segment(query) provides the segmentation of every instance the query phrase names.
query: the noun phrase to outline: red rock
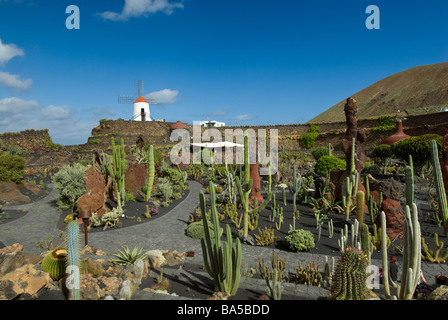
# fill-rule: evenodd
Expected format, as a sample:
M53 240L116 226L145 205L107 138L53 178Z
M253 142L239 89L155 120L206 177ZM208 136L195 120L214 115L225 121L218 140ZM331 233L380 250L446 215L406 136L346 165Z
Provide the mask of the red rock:
M109 211L109 209L106 204L107 199L108 200L106 184L105 177L99 173L91 166L85 173L84 178L86 185L87 192L79 198L76 202L77 207L79 212L86 210L90 211L92 213L96 212L99 216Z
M125 191L132 193L135 197L139 196L142 191L143 187L146 186L148 173L147 168L145 164L137 163L132 163L129 167L125 172Z
M398 236L402 237L403 233L405 217L402 213L402 209L401 202L397 200L391 199L384 199L381 205L381 211L384 211L386 218L386 231L390 239L393 240ZM382 227L379 215L374 222L378 228Z
M0 203L4 204L5 206L8 205L15 205L29 203L31 202L30 198L20 192L20 186L15 183L11 181L7 181L9 182L0 182Z
M250 164L250 179L253 180L252 188L250 196L249 203L253 204L255 200L256 206L260 205L264 200L261 194L261 181L259 173L258 162L254 164Z

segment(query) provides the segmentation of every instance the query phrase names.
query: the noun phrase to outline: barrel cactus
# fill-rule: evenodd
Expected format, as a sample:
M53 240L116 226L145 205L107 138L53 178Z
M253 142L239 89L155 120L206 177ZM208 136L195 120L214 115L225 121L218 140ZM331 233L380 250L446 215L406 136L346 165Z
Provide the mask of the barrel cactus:
M365 300L367 292L367 287L366 283L367 277L368 257L360 250L354 247L347 247L340 257L332 278L330 290L330 299L337 300Z
M62 248L57 248L48 253L44 258L42 262L42 271L47 272L52 280L57 281L61 280L64 276L66 271L66 267L67 251L66 249L61 247Z

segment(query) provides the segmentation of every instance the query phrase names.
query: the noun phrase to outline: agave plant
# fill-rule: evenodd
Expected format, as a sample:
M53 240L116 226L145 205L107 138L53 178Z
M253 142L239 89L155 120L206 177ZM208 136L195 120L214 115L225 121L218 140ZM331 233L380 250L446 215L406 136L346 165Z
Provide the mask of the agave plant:
M123 251L121 250L116 254L113 255L118 259L114 259L110 260L113 264L124 265L131 264L129 265L134 265L135 262L139 259L145 260L146 255L147 254L143 252L143 248L138 249L137 247L133 247L135 248L131 252L127 246L125 248L123 245Z

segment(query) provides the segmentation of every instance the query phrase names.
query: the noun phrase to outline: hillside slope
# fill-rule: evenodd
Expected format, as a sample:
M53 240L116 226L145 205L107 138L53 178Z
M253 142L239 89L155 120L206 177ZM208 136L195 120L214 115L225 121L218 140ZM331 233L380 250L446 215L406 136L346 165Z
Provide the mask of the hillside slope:
M397 73L375 83L352 96L358 103L358 119L377 117L381 115L396 115L399 109L402 115L413 115L436 112L448 105L448 62L435 64L420 66ZM345 99L309 121L309 123L319 123L345 121L345 116L344 111Z

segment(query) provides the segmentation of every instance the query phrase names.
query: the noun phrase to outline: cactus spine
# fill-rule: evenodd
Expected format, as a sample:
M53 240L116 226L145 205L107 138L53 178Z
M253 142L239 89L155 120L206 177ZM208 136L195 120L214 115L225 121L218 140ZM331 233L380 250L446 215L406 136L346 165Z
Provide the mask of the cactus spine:
M149 149L148 158L148 177L147 186L146 201L149 201L151 196L154 180L155 175L155 171L154 152L153 145L150 145Z
M431 140L431 153L432 163L434 171L434 177L438 199L439 209L443 223L444 229L445 234L448 234L448 211L447 200L441 171L438 152L437 144L435 140Z
M202 213L205 234L201 241L205 268L209 275L213 278L216 288L219 292L223 292L230 296L236 294L238 287L240 278L241 256L241 247L240 240L236 238L236 248L232 247L232 237L229 225L226 225L226 232L227 240L221 248L221 238L223 231L220 227L217 213L213 183L210 181L211 215L213 222L214 238L212 239L209 231L208 220L206 217L206 205L204 193L200 191L200 205Z
M249 150L248 141L248 135L247 130L244 134L244 160L245 164L244 177L244 187L241 183L239 177L235 177L236 182L241 201L244 209L243 216L243 239L246 240L248 236L249 226L249 215L253 220L255 215L256 217L260 211L266 207L272 196L272 193L269 192L266 199L260 206L250 209L249 198L250 193L252 188L253 182L250 178Z
M66 233L67 253L67 272L69 276L66 283L68 288L70 291L70 300L80 300L80 293L79 286L80 282L79 277L80 273L79 268L80 255L79 248L79 227L76 219L68 224Z

